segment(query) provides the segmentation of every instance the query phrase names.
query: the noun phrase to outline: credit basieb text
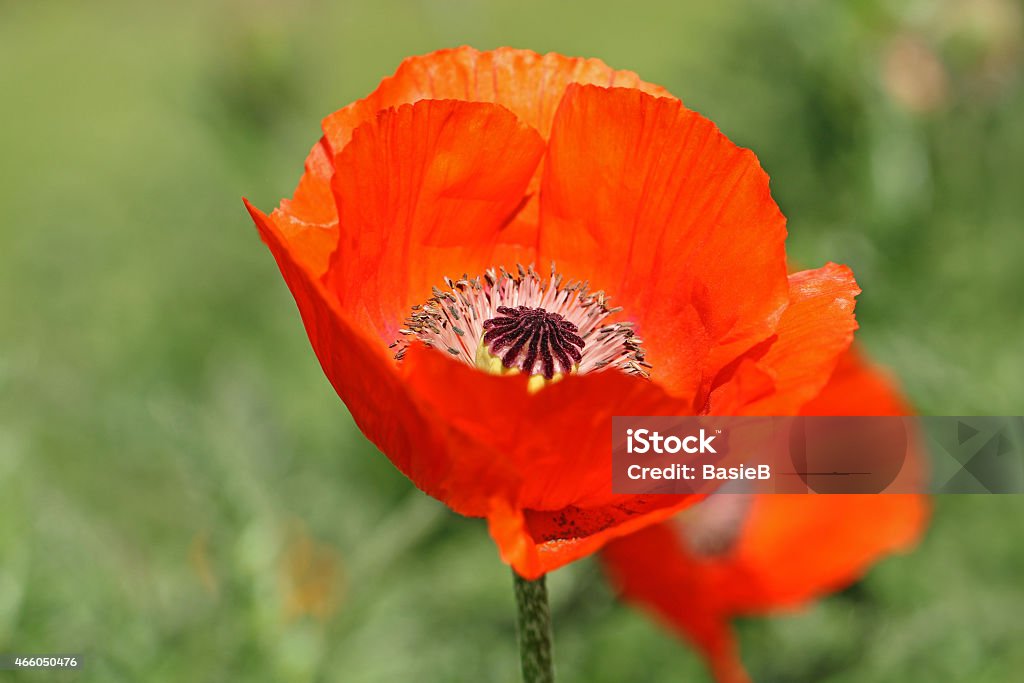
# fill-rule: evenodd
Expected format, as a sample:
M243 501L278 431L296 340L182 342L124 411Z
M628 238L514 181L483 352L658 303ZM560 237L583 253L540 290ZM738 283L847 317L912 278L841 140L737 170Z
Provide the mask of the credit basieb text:
M673 463L660 467L650 467L632 463L627 469L627 477L632 480L763 480L772 478L770 465L764 464L753 466L738 465L729 467L706 463L700 465L677 463ZM681 437L674 435L663 436L658 432L645 429L626 429L628 454L677 454L681 452L689 454L718 454L713 443L717 434L709 435L703 427L698 433Z

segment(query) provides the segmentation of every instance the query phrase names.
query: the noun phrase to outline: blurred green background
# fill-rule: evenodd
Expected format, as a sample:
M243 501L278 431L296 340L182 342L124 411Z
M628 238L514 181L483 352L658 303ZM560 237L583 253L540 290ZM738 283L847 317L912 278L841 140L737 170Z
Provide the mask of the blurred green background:
M922 413L1019 414L1024 406L1024 238L1024 37L1024 7L1012 0L794 2L472 2L468 0L91 2L0 0L0 652L81 652L89 659L81 672L0 673L2 681L518 681L510 579L479 521L458 518L420 494L360 436L319 369L283 281L240 204L243 194L267 210L292 191L323 115L366 94L406 56L463 43L485 48L507 45L596 57L662 84L715 121L739 144L753 148L772 177L774 194L789 219L791 257L812 267L831 259L852 265L862 286L860 339L875 358L893 369ZM792 615L740 624L746 662L759 681L1012 681L1024 672L1024 497L945 497L935 501L934 524L917 552L883 561L859 585ZM615 602L594 563L582 562L552 575L557 657L562 681L708 680L698 656L636 612Z

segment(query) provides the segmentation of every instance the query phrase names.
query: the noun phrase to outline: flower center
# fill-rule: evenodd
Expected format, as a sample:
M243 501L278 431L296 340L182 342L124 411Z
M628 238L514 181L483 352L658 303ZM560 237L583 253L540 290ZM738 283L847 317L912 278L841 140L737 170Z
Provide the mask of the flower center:
M543 308L516 307L499 306L496 311L502 316L485 320L483 326L486 331L483 337L483 345L494 355L500 355L505 368L516 367L530 375L543 374L545 379L551 380L557 372L568 374L582 358L580 351L587 343L576 334L578 327L558 313L549 313Z
M432 297L423 304L414 306L400 331L404 338L392 343L396 360L402 360L413 339L446 353L470 365L495 374L522 372L541 381L553 381L573 372L583 374L610 368L647 378L650 364L645 361L641 341L628 321L609 322L608 318L623 309L607 307L609 297L602 291L590 293L587 282L564 280L552 263L551 276L544 279L531 267L517 266L517 273L491 269L476 278L444 279L446 289L434 288Z
M736 546L751 508L753 500L751 495L737 492L721 492L709 496L703 501L673 518L672 522L677 533L696 556L709 558L726 555Z

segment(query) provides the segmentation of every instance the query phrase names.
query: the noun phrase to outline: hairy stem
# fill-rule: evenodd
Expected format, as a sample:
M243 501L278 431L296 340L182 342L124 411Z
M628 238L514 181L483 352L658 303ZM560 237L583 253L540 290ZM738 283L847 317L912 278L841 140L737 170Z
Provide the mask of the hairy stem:
M515 594L518 617L518 634L522 672L524 683L553 683L554 679L552 656L552 641L550 611L545 580L543 576L535 581L525 580L513 571Z

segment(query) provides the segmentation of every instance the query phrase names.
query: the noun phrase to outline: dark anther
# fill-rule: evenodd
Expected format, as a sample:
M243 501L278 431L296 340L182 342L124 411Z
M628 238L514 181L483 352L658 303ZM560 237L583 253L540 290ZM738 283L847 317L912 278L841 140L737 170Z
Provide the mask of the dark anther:
M484 340L492 354L501 356L503 365L507 368L518 367L528 374L541 374L550 381L557 372L568 373L574 364L580 362L582 358L580 351L585 345L584 340L576 334L578 327L555 313L548 313L545 309L522 306L515 308L501 306L496 309L500 316L486 320L483 324L485 331ZM539 373L534 370L539 360L540 364Z

